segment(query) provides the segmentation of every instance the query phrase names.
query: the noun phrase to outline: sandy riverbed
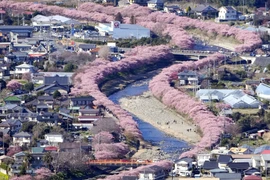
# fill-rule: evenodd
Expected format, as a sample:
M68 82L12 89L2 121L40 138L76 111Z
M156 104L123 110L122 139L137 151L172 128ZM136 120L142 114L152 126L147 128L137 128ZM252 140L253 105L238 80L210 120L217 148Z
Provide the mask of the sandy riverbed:
M185 141L193 144L199 141L200 137L197 131L197 127L189 121L184 118L178 114L174 111L162 104L162 103L152 96L150 92L145 92L144 95L125 98L120 99L120 103L121 107L134 114L141 119L151 124L162 131L172 136L185 140Z

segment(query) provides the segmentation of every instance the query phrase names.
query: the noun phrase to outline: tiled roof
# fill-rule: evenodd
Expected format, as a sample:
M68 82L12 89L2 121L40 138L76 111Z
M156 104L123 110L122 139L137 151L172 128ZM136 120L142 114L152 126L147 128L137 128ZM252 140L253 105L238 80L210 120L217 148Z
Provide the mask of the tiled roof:
M35 154L39 153L43 153L44 151L44 147L32 147L31 151L32 149L32 153L37 153Z
M96 48L96 44L79 44L79 46L77 47L84 49L92 49Z
M58 149L58 148L53 146L49 146L44 148L46 152L47 151L57 151Z
M13 137L31 137L32 135L27 132L21 132L14 134Z
M64 86L68 86L70 85L69 82L69 78L67 76L63 76L61 77L57 75L55 76L50 77L52 76L45 76L44 79L44 85L48 85L47 86L52 84L56 82L60 85Z
M270 154L270 150L264 150L260 153L263 154Z

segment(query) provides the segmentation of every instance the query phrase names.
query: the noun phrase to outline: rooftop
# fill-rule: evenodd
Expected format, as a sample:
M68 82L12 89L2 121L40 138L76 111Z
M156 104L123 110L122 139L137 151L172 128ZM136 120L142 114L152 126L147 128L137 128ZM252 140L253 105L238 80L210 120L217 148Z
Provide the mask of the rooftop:
M32 137L32 135L27 132L21 132L14 134L13 137Z

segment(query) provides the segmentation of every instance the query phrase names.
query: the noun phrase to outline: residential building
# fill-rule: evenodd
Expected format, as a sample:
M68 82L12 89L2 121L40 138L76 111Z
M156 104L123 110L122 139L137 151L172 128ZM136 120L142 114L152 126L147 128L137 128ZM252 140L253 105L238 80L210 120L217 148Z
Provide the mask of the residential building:
M63 143L64 141L63 135L59 133L48 133L50 134L45 134L45 140L48 141L49 145L50 145L54 146L60 144L58 143Z
M196 92L196 97L198 97L201 101L205 102L214 101L223 101L227 104L231 106L233 108L258 108L261 103L252 96L251 96L247 94L241 90L237 89L201 89Z
M243 95L239 93L240 94L233 94L228 96L223 99L224 102L229 105L233 108L258 108L261 103L261 102L257 100L257 99L252 96L248 95L247 94Z
M64 142L59 144L59 152L66 152L81 153L79 152L89 153L89 152L91 149L90 145L87 144L89 143L85 143L69 142Z
M180 85L185 85L190 84L188 85L192 84L193 85L197 83L198 85L198 76L197 72L189 70L183 70L185 71L180 71L182 72L178 73L178 78L180 82Z
M211 172L210 171L215 169L219 169L218 162L217 163L216 159L209 159L209 161L205 161L202 167L203 171L204 169L204 174L207 175L211 175Z
M270 154L256 154L252 156L252 167L260 170L261 171L265 171L267 169L269 172L270 164Z
M158 166L154 165L154 166L144 168L140 171L139 172L139 180L143 180L147 179L150 180L154 180L165 179L165 173L163 169L164 168L162 168Z
M206 5L201 4L197 5L194 9L192 9L196 14L198 16L211 18L215 18L217 16L218 12L218 10L213 7L209 5Z
M219 178L221 180L241 180L242 178L241 173L215 173L214 177Z
M80 22L69 18L64 16L59 15L47 16L39 15L37 15L31 19L32 23L33 27L34 25L35 30L37 30L41 27L46 28L47 26L48 30L52 25L65 25L80 24Z
M237 147L231 147L230 149L230 153L231 152L234 154L251 154L249 153L247 148Z
M51 124L51 125L56 124L57 124L57 123L59 119L58 114L49 112L41 112L37 117L37 121L40 122L45 122Z
M211 154L197 154L197 163L198 167L204 166L203 165L205 161L209 161L211 157Z
M89 52L96 48L96 44L79 44L78 47L78 52Z
M149 0L128 0L130 4L137 4L145 6L147 5L147 1Z
M13 135L13 143L14 145L25 146L29 146L31 142L32 135L26 132L19 132L21 133L17 133Z
M159 10L163 9L164 5L164 4L163 0L151 0L147 2L147 6L151 9L155 10Z
M229 162L227 165L228 169L229 167L231 171L235 173L241 173L239 174L243 175L245 170L247 170L250 166L248 162Z
M33 26L14 26L4 25L6 26L1 26L0 28L0 32L2 32L4 34L9 34L11 32L18 34L18 38L21 38L32 37L32 35L34 28Z
M13 104L20 105L22 101L18 96L10 96L6 98L5 97L4 102L7 104Z
M174 171L175 173L181 176L190 176L191 174L192 165L193 159L191 158L182 158L180 159L175 162L175 166Z
M217 158L218 165L220 169L224 169L228 164L228 163L232 162L232 158L231 155L218 155L218 160Z
M79 116L100 116L101 114L101 110L99 109L80 109L79 112Z
M246 85L245 89L249 90L253 90L252 86L253 87L257 87L260 83L260 80L246 80L245 83L245 87Z
M0 129L8 129L10 133L17 133L21 128L22 124L19 120L11 119L7 119L6 121L2 121L0 124Z
M164 8L164 12L169 13L174 13L178 15L183 15L184 11L183 13L183 9L182 11L179 6L175 5L170 5L172 6L165 6Z
M219 7L218 19L221 21L227 21L238 20L238 13L236 9L234 7L230 6L224 6L220 8Z
M261 176L253 175L250 175L243 177L243 180L263 180Z
M45 156L45 151L44 147L32 147L31 150L31 155L33 159L32 159L31 163L31 167L35 169L40 169L38 168L44 167L43 160L44 154Z
M47 94L50 95L52 95L56 90L60 92L63 95L65 95L69 93L70 91L70 85L68 77L66 76L61 77L61 76L56 75L52 77L48 76L45 76L44 79L44 84L36 88L35 89L36 92L43 91Z
M256 175L260 176L261 174L260 170L256 168L253 167L249 167L248 169L244 171L244 176L255 175Z
M144 27L136 24L122 24L118 21L111 21L111 23L99 23L99 25L94 27L97 28L102 36L104 36L107 34L113 38L114 39L133 39L131 38L139 39L143 37L149 38L150 36L150 29Z
M15 67L15 75L21 75L25 73L32 73L36 72L36 68L32 65L31 65L24 63Z
M79 97L71 97L70 100L70 107L81 106L88 106L93 107L93 102L95 99L91 96L83 96Z

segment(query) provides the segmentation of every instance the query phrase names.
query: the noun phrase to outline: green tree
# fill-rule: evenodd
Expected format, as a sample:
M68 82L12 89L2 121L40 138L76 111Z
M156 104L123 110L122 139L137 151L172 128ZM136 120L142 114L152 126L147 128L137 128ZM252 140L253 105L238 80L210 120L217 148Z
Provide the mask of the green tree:
M21 175L25 175L26 173L27 167L25 163L23 163L21 167L20 165L20 169L19 167L20 170L19 174Z
M64 68L64 72L74 72L72 71L76 68L75 67L72 63L67 63L69 64L66 64Z
M56 99L60 97L61 97L61 93L57 90L53 93L53 98Z
M0 90L4 89L5 87L6 89L6 82L5 81L1 79L0 82Z
M43 123L39 123L34 126L32 132L34 140L35 139L39 139L44 138L44 135L50 132L50 125L49 127L46 123L42 122Z
M33 160L33 156L29 153L26 153L24 158L24 162L27 168L28 170Z
M33 90L34 90L34 84L31 82L29 82L24 85L24 89L29 92Z
M32 130L33 128L36 124L36 122L34 122L28 121L30 122L26 122L22 124L21 132L22 131L32 133Z
M240 118L238 122L237 123L239 127L241 130L241 132L244 132L251 129L251 126L252 120L250 116L246 116L248 117L244 117Z
M119 21L121 24L123 22L123 18L121 13L119 11L115 16L115 21Z
M259 111L257 113L258 116L260 117L264 117L265 115L265 110L263 108L259 109Z
M51 167L50 167L53 160L53 158L50 152L46 152L44 156L43 155L43 159L42 159L45 164L47 168L51 169Z
M45 94L45 92L43 91L38 91L37 94L37 96L41 96Z

